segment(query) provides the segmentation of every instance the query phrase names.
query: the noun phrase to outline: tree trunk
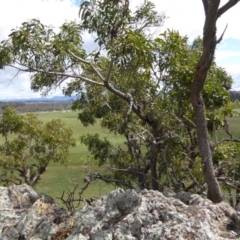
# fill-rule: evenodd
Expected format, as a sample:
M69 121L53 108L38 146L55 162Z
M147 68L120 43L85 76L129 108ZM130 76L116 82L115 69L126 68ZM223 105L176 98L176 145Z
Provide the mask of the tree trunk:
M208 186L208 198L215 203L222 202L222 196L220 188L215 176L213 167L212 158L212 153L210 145L210 141L207 128L207 123L205 113L205 108L201 93L203 89L209 68L210 68L214 55L217 43L219 43L222 39L224 32L218 40L216 38L216 25L217 19L227 11L238 3L238 0L230 0L219 8L220 0L202 0L203 5L205 13L205 21L203 33L203 48L201 57L196 67L194 80L193 81L190 92L190 97L193 108L195 113L196 121L196 125L197 135L203 167L203 172L206 182Z
M157 164L159 150L159 146L157 142L158 142L159 136L159 131L158 124L156 120L152 120L148 122L151 126L153 131L153 135L154 139L152 140L151 147L150 164L151 178L151 182L153 190L160 190L159 187L158 177Z
M196 67L194 80L193 81L190 92L190 97L192 105L194 110L196 121L196 128L199 147L203 168L203 172L206 182L208 186L208 198L215 203L222 202L222 197L221 190L215 176L212 160L212 153L210 145L210 141L207 127L207 123L205 113L205 108L204 101L201 94L204 86L208 71L211 65L213 59L216 46L217 43L216 38L216 23L218 16L218 7L220 2L219 0L203 1L206 16L204 28L203 39L203 48L201 57Z
M236 199L235 197L236 201L236 207L240 202L240 185L237 185L236 194Z
M192 102L194 108L196 120L196 126L198 141L203 168L203 172L205 179L206 182L208 186L208 198L215 203L218 203L222 201L222 196L221 191L219 185L215 176L212 160L212 154L209 136L207 128L207 123L205 113L204 101L200 95L198 102L194 98Z
M151 150L151 157L150 162L151 168L150 166L151 172L151 178L152 186L153 190L159 190L158 178L157 169L157 153L158 155L157 147L155 143L152 143Z

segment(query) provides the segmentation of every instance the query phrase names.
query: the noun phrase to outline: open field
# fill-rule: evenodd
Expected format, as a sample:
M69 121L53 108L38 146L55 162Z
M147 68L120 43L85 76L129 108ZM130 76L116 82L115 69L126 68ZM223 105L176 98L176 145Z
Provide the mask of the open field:
M61 197L63 190L71 189L72 187L70 181L77 182L79 185L79 192L84 185L83 178L88 173L88 169L92 172L96 172L103 173L107 169L104 167L98 167L98 163L92 160L88 157L89 153L86 146L80 143L79 137L83 134L90 133L98 133L101 137L105 137L115 145L122 144L124 139L120 137L113 134L109 134L107 130L102 129L99 123L96 123L95 125L87 127L83 127L79 120L77 120L77 112L72 111L66 112L57 112L39 113L38 116L43 122L47 122L54 118L60 118L68 126L72 128L74 136L77 140L76 147L70 149L70 152L67 163L64 166L63 164L51 163L48 167L46 172L42 175L41 179L38 184L34 186L35 190L39 193L43 192L55 198ZM83 197L92 197L93 195L98 196L105 194L107 194L110 190L115 189L113 185L106 184L99 180L97 180L89 185L87 189L84 193ZM0 141L1 143L1 136Z
M227 119L229 124L229 130L233 137L233 138L240 139L240 116L234 116L232 117ZM224 139L229 138L229 136L222 130L218 132L218 141L220 141ZM235 111L240 113L240 108L236 108Z
M36 187L37 192L44 192L54 197L59 197L61 194L63 189L66 189L72 185L69 182L68 178L72 180L83 184L82 178L87 174L86 165L89 153L86 147L80 143L79 139L76 147L71 149L69 157L69 162L67 166L52 164L50 165L47 171L43 176L41 181ZM38 115L44 121L48 121L54 118L61 118L69 126L73 129L75 138L79 138L80 134L91 133L99 133L103 137L105 137L113 143L117 145L118 144L122 144L124 140L120 137L112 134L109 134L107 130L102 129L99 123L95 124L94 126L84 127L81 124L76 118L78 113L74 112L68 112L64 113L60 112L54 112L50 113L43 113ZM108 185L98 180L90 185L85 194L86 197L91 197L93 194L98 196L109 193L108 192L115 187L112 185ZM240 117L236 116L228 119L230 127L229 126L230 131L235 138L240 138ZM218 141L230 137L223 131L218 131ZM91 168L91 172L97 171L102 172L106 170L104 167L98 168L97 164L94 166L90 164ZM240 112L240 108L236 110Z
M79 191L84 185L83 179L90 169L91 172L98 172L102 173L106 171L105 167L99 167L97 162L93 162L89 158L89 153L86 146L80 143L79 137L83 134L90 133L98 133L101 137L105 137L115 145L122 144L123 138L120 137L113 134L109 134L107 130L102 129L99 123L97 123L92 126L84 127L77 118L77 112L71 111L69 112L61 112L39 113L39 118L44 122L49 121L54 118L59 118L66 123L66 125L72 128L74 136L78 140L75 148L71 148L67 164L66 165L51 163L48 168L46 173L42 177L41 181L39 183L35 188L37 192L43 192L55 198L60 197L63 191L72 188L70 181L79 183ZM100 196L109 193L110 190L114 189L113 185L106 184L98 179L97 181L91 183L89 187L85 191L83 197Z
M90 160L88 151L85 145L81 144L79 139L80 135L88 133L98 133L101 137L105 137L115 145L121 144L122 146L124 140L122 137L109 133L108 130L102 129L98 121L94 126L84 127L77 118L77 112L71 111L64 112L55 112L39 113L38 116L43 122L47 122L54 118L59 118L66 123L66 125L72 128L74 136L77 140L76 147L70 149L70 153L66 165L53 163L48 166L47 171L43 174L41 179L38 184L34 186L35 190L39 193L43 192L51 196L55 199L61 197L63 190L72 189L71 181L79 184L78 193L84 185L83 179L89 171L102 173L108 170L103 166L98 168L98 163ZM114 189L113 185L106 184L99 180L97 180L89 185L89 186L84 193L83 197L87 198L101 195L108 194L110 190ZM229 118L230 130L234 137L240 139L240 116L235 117ZM230 137L223 131L218 132L218 141ZM2 140L0 136L0 142ZM59 200L56 201L60 203Z

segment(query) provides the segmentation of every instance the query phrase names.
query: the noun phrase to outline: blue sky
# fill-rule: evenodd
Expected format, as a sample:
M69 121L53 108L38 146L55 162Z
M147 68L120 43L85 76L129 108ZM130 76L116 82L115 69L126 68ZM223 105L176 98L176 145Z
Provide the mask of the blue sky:
M50 24L54 26L59 26L65 21L74 20L78 20L78 6L80 1L76 0L8 0L1 3L0 26L0 40L6 38L11 29L15 28L23 22L34 18L38 18L45 24ZM160 30L163 31L167 28L178 30L183 35L187 35L191 41L196 37L202 34L204 19L204 14L201 0L152 0L156 4L158 12L165 12L168 17L164 25ZM233 89L240 90L240 36L239 25L240 19L239 15L240 9L240 2L232 9L231 9L218 20L218 31L217 35L220 36L227 23L229 25L224 36L224 40L218 45L216 53L216 59L218 64L226 69L232 76L234 80ZM14 70L6 69L0 72L0 86L1 92L0 99L27 98L40 96L40 93L35 93L30 90L30 83L28 74L24 73L20 75L15 79L11 80L15 74ZM144 0L130 0L133 7L137 5ZM84 37L86 46L91 47L91 42L89 37ZM61 89L58 89L48 96L61 95ZM228 1L226 0L221 0L221 6Z

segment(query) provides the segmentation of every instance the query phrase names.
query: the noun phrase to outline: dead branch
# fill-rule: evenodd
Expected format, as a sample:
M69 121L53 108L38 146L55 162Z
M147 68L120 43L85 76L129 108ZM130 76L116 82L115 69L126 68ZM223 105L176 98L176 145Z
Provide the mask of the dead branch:
M91 205L92 202L96 200L92 198L88 199L86 199L82 197L83 192L86 190L91 182L92 181L86 181L85 179L83 180L87 183L85 185L78 194L78 196L77 198L75 197L77 188L78 188L78 184L71 181L69 182L72 184L73 188L73 190L67 190L67 195L66 199L64 198L65 194L65 191L63 191L62 196L59 198L69 211L74 211L79 207L81 202L87 202L87 204Z
M240 182L238 181L236 181L230 178L222 177L218 177L217 180L224 183L226 186L236 189L238 189L238 187L237 187L239 184L240 186ZM235 185L235 184L238 185L236 186Z

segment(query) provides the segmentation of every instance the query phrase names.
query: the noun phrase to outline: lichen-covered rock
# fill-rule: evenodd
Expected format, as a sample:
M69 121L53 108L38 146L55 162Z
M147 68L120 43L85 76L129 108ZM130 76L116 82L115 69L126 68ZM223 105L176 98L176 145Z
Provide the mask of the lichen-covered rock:
M168 198L159 192L144 190L138 193L133 190L124 191L119 188L109 194L109 196L98 201L93 205L77 213L77 217L72 231L73 235L79 233L83 234L88 239L97 239L101 240L108 239L171 239L215 239L219 240L224 239L237 239L237 233L227 230L227 226L230 226L232 219L230 218L235 211L226 203L222 203L215 205L210 201L201 198L197 195L186 194L182 193L177 194L173 197ZM184 198L190 205L185 204L180 200L185 194ZM68 237L69 240L74 238ZM187 200L186 195L189 199Z
M61 209L52 201L44 201L44 195L39 196L28 185L14 186L8 188L0 187L0 240L10 239L51 240L65 239L70 240L133 240L166 239L170 240L181 239L211 240L240 239L239 230L239 222L237 212L226 203L214 204L210 201L202 198L198 195L182 192L165 196L162 193L150 190L137 191L131 190L126 191L119 189L111 192L108 196L104 196L95 202L74 213L67 212Z
M60 222L64 222L62 228L68 228L67 223L68 224L65 220L69 218L69 213L66 212L59 209L55 203L50 204L45 202L43 198L36 193L30 186L24 184L22 185L13 185L8 188L0 187L0 232L1 240L16 239L51 239L51 237L55 236L58 231L61 231ZM61 217L61 221L55 220Z

